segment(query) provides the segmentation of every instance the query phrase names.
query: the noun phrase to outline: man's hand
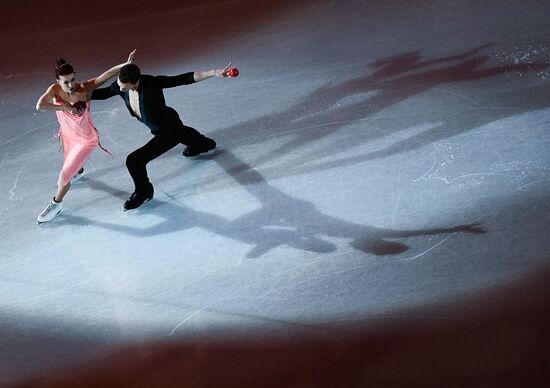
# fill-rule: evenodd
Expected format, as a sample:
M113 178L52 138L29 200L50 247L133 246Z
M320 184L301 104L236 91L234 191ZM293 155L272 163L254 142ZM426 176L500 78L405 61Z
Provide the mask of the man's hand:
M218 69L213 69L206 71L197 71L193 72L193 78L195 82L199 82L212 77L215 76L221 78L226 78L231 76L231 75L230 71L233 70L229 67L231 66L231 62L229 62L224 68Z
M232 64L231 61L222 69L216 69L215 71L215 75L218 77L223 78L228 77L228 76L227 72L231 65Z

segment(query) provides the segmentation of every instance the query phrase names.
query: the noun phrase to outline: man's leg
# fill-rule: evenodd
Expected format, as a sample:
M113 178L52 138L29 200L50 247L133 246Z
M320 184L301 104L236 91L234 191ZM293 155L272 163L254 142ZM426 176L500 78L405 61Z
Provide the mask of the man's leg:
M156 135L147 143L142 147L134 151L127 156L126 165L135 185L135 190L131 197L126 202L124 206L125 211L139 207L144 202L152 198L154 190L152 185L149 181L147 173L146 166L149 162L171 149L179 143L179 139L173 135L166 135Z
M193 128L180 123L181 125L178 126L178 130L180 138L181 143L187 146L184 150L183 153L184 156L189 157L195 156L209 151L216 147L216 143L214 140L207 137L203 135Z

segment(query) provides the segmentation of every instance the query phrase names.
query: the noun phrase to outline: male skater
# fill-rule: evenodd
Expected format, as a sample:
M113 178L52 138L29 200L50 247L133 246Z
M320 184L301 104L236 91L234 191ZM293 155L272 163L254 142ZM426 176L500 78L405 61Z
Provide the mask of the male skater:
M154 136L147 144L127 155L126 164L136 188L124 205L124 210L129 210L137 208L153 197L154 189L148 178L146 164L181 143L187 146L183 152L183 156L190 157L210 151L216 147L215 141L206 137L193 128L183 124L175 110L166 105L162 89L166 88L195 83L214 76L221 77L228 77L228 69L229 65L222 69L217 69L184 73L176 76L154 76L141 74L139 67L133 63L122 66L117 80L108 87L95 89L92 95L92 99L101 100L117 95L123 98L131 115L148 126Z

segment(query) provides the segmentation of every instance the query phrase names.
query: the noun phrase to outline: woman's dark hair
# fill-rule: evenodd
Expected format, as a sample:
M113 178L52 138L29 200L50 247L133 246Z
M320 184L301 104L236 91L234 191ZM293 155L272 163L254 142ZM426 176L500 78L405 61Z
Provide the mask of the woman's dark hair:
M56 80L57 79L59 79L59 75L60 76L68 75L74 73L74 70L72 66L63 59L61 58L57 60L57 65L55 71Z
M130 63L125 65L120 69L119 78L120 82L125 83L129 83L134 84L138 82L141 74L138 66L132 63Z

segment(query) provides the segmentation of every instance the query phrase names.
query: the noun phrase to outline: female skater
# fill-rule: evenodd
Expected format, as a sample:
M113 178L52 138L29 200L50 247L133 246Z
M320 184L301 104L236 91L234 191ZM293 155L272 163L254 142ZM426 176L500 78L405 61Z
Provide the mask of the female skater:
M80 176L83 171L83 164L89 157L96 146L100 145L98 132L92 121L90 111L90 101L93 90L118 74L123 65L134 62L135 50L130 53L127 62L113 67L96 78L87 81L81 84L75 83L75 72L72 66L62 59L58 60L55 71L56 83L50 86L37 102L36 109L40 111L55 111L60 125L60 136L64 154L64 160L57 184L57 192L49 204L37 218L38 223L51 221L62 209L62 201L69 189L71 178Z

